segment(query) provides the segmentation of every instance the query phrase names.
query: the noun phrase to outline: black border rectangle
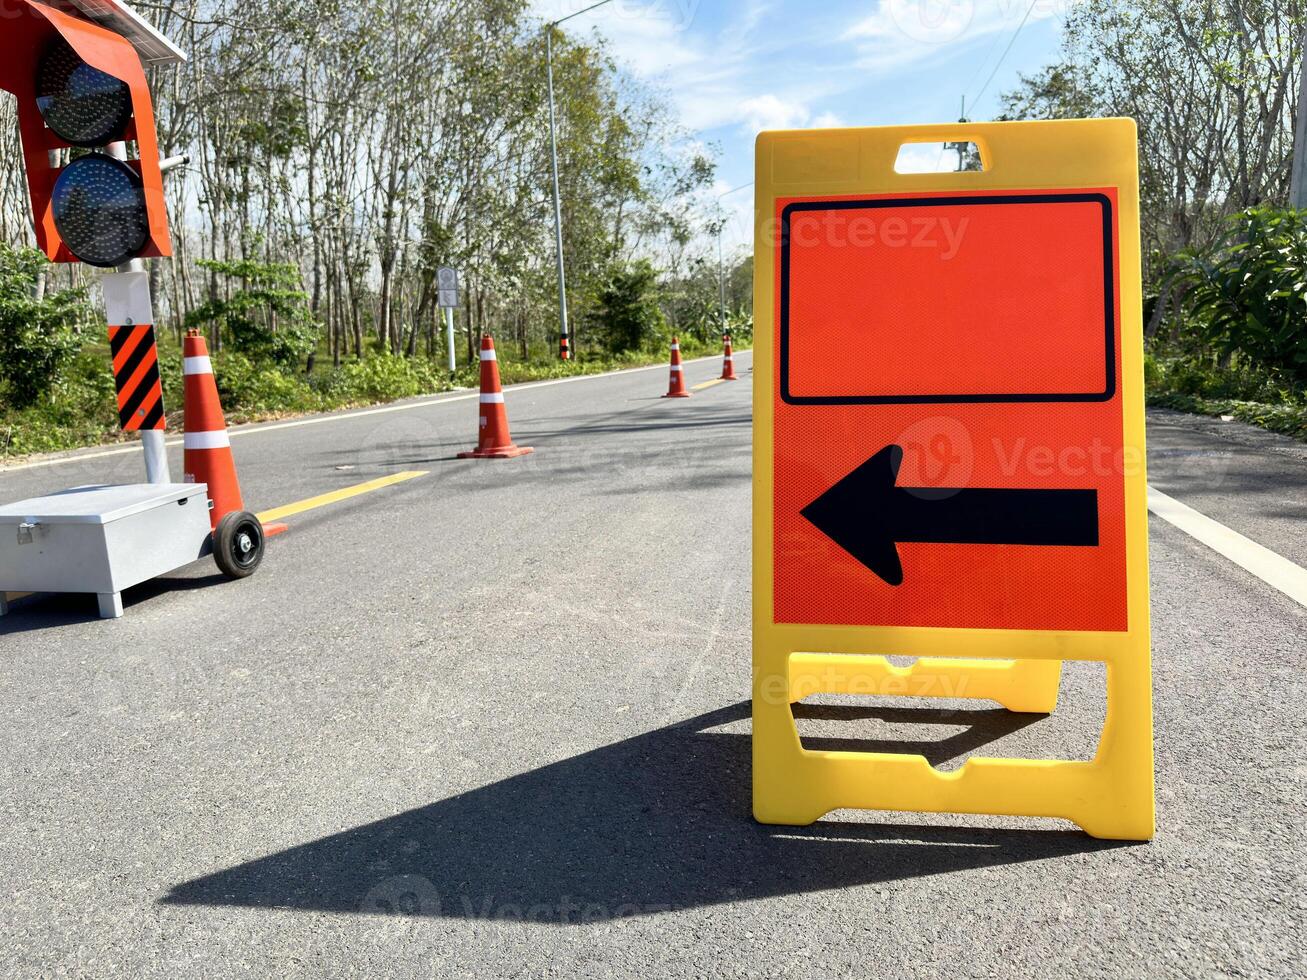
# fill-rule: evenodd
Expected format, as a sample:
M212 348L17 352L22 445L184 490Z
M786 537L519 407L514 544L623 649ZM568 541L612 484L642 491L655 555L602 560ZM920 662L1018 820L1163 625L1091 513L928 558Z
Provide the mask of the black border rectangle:
M1100 193L1064 193L1056 194L954 196L796 202L785 207L781 214L780 387L782 401L792 405L869 405L958 403L967 404L1038 403L1090 403L1111 401L1116 395L1116 297L1113 205L1110 198ZM827 396L796 396L790 392L790 218L795 212L916 207L942 207L966 205L1053 204L1059 203L1098 203L1103 211L1106 348L1106 389L1102 392L1057 394Z

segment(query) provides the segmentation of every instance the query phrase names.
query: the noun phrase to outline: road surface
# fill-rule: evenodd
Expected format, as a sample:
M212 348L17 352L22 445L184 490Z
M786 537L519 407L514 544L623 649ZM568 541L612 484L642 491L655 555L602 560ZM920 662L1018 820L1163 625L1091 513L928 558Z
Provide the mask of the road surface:
M802 831L759 827L749 817L750 384L708 386L686 402L660 400L665 368L508 391L515 438L538 453L505 464L456 461L475 436L476 401L456 395L317 421L243 429L234 441L247 503L262 510L405 471L427 475L296 517L253 579L227 583L207 563L127 593L124 620L97 622L92 599L30 597L0 623L0 862L4 872L0 973L13 976L116 975L540 977L1299 976L1303 973L1307 608L1160 519L1152 522L1159 837L1146 846L1098 842L1055 820L838 813ZM1307 564L1307 450L1241 426L1162 413L1151 416L1152 485L1295 562ZM1102 668L1069 666L1054 716L1009 715L983 703L826 700L801 712L805 739L893 740L949 770L973 754L1089 758L1103 719ZM46 466L0 472L0 502L87 482L138 480L139 456L96 452ZM691 386L714 377L718 361L690 364Z

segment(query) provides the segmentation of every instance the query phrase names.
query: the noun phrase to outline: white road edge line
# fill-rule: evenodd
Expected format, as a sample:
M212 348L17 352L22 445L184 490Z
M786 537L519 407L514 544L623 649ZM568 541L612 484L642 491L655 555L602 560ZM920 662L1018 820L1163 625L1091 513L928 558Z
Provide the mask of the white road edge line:
M228 430L231 439L249 435L404 411L415 410L436 405L479 399L480 391L469 391L465 394L441 395L423 401L324 415L278 423L254 423L248 426ZM8 473L99 459L141 452L139 443L125 447L6 466L0 463L0 475ZM667 371L666 363L614 371L506 386L505 391L521 391L581 381L586 381L654 370ZM685 362L690 364L716 360L722 356L715 354ZM167 447L183 446L182 439L178 438L166 442Z
M1307 570L1285 558L1167 495L1149 486L1148 505L1152 513L1187 534L1303 606L1307 608Z

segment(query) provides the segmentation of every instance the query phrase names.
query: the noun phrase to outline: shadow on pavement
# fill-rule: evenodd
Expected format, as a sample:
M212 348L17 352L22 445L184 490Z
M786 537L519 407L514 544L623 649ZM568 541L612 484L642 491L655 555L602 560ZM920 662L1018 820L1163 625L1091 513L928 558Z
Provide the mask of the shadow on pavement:
M554 429L537 428L543 420L524 423L521 427L522 438L529 438L543 441L561 438L571 438L592 435L629 435L639 433L661 431L679 431L693 429L747 427L752 425L752 414L744 414L722 417L704 414L675 420L666 418L650 419L646 422L616 421L620 419L629 419L629 415L613 416L611 420L594 424Z
M1120 846L1072 832L952 829L823 822L807 828L765 828L751 820L749 738L707 730L748 718L748 703L726 708L391 817L175 886L162 900L165 904L234 906L535 922L568 925L760 898L812 892L1050 858Z
M899 708L880 706L829 705L800 703L794 706L793 712L802 734L805 720L837 722L843 724L872 719L893 725L965 725L964 730L942 739L913 741L802 735L801 741L805 749L816 751L882 752L921 755L935 768L1046 719L1049 715L1011 712L1001 708L963 711L922 707Z
M96 596L92 594L74 593L36 593L14 601L7 616L0 617L0 636L68 626L72 624L99 621ZM124 615L129 615L132 607L145 603L167 593L218 587L231 581L219 572L212 572L201 576L168 576L157 578L125 590L122 595ZM212 559L200 559L212 568Z

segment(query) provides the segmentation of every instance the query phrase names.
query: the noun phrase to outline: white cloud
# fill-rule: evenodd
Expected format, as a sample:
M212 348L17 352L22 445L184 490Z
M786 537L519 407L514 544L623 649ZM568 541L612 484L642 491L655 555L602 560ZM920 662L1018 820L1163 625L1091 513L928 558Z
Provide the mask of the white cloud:
M720 161L724 179L735 185L749 179L753 135L768 129L840 127L952 114L957 92L980 86L1031 5L1029 0L639 0L618 0L566 23L563 29L575 36L602 35L615 58L637 78L665 92L680 124L693 132L708 133L723 150ZM748 242L752 231L751 194L742 192L720 203L729 214L727 245ZM545 21L581 11L594 0L532 0L532 12ZM1079 0L1035 0L1030 23L1054 17ZM902 89L909 77L930 98L940 95L938 107L922 109L922 91ZM894 110L899 94L911 105L901 115ZM923 170L935 169L938 147L934 159L913 164ZM705 213L717 213L712 201L704 198Z
M803 127L813 119L812 105L844 85L837 75L796 77L783 89L767 72L768 51L794 44L793 36L778 37L764 27L767 16L777 11L777 0L739 0L716 30L708 28L708 13L722 14L720 9L709 11L707 0L617 0L612 4L565 24L566 29L582 33L594 30L606 38L616 59L644 81L666 88L677 110L678 120L690 130L707 130L731 125L750 136L762 129ZM554 19L585 8L585 0L536 0L532 11L543 19Z
M988 38L997 46L1003 38L1010 37L1029 12L1028 23L1063 15L1074 0L1034 0L1033 8L1027 0L876 0L875 10L849 27L844 34L844 40L854 43L858 49L860 68L871 70L888 71L949 56L956 47L971 45Z
M743 119L743 125L750 133L756 133L764 130L793 129L804 126L811 117L811 112L806 106L799 102L782 98L772 93L742 100L737 110Z

